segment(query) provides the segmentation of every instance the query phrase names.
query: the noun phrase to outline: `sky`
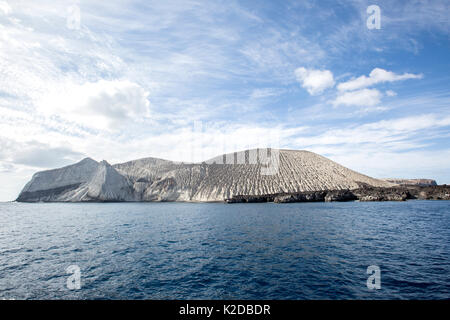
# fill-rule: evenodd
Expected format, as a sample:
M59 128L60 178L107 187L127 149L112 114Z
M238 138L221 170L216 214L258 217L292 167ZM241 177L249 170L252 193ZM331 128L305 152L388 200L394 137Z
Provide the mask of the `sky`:
M232 1L198 0L121 1L44 1L0 0L0 201L14 200L33 173L74 163L86 157L113 164L145 157L155 157L178 161L203 161L223 153L268 146L316 152L352 169L377 178L432 178L450 185L450 1L365 1L361 0L305 1ZM374 11L367 9L372 5L379 6L379 19Z

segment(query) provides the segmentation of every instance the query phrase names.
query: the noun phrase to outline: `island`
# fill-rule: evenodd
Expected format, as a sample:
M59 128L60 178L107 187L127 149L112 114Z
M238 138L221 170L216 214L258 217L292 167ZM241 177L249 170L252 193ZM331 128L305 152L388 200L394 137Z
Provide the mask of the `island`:
M162 201L211 202L274 202L278 203L316 201L382 201L389 200L402 201L410 199L437 199L448 200L450 192L448 186L437 186L434 180L428 179L417 180L387 179L376 179L349 169L327 158L312 152L301 150L273 149L253 149L222 155L200 163L191 163L177 162L155 158L145 158L112 165L105 160L98 162L90 158L86 158L77 163L61 168L37 172L25 186L17 198L17 202L139 202Z

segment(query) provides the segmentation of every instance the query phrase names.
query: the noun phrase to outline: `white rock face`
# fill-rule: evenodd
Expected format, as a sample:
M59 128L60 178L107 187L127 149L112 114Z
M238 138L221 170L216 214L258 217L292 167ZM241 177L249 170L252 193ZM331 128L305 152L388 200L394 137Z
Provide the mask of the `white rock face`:
M141 159L111 166L105 160L99 163L88 158L76 164L58 169L36 173L20 194L18 201L134 201L222 201L235 195L259 195L289 192L347 189L359 188L358 182L380 187L393 186L390 182L374 179L346 168L324 157L308 151L282 150L272 150L272 154L278 154L280 157L273 157L269 163L261 150L250 150L223 155L202 163L188 164L153 158ZM278 169L267 176L267 171L270 167Z
M99 162L99 164L96 172L88 184L88 198L103 201L130 201L134 200L133 189L131 183L127 178L120 174L109 164L105 161Z
M89 158L86 158L80 162L63 168L52 170L39 172L34 175L28 184L24 188L19 196L18 201L66 201L70 202L89 201L132 201L134 196L132 185L127 178L118 173L112 166L105 161L99 163Z

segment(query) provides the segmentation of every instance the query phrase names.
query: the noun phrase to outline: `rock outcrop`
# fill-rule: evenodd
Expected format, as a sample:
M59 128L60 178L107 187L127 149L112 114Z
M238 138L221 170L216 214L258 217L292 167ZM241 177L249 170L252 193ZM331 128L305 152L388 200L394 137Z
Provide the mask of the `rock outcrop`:
M450 200L450 186L446 185L440 185L438 186L413 187L407 187L408 190L414 198L424 200Z
M40 201L66 201L70 202L93 201L221 201L232 198L237 195L244 195L254 197L254 201L259 201L262 196L292 193L312 192L303 196L310 200L322 199L322 195L313 192L331 190L353 190L359 188L362 184L374 187L390 187L395 184L369 177L346 168L320 155L308 151L255 149L223 155L201 163L180 163L154 158L146 158L110 166L106 161L98 162L88 158L76 164L59 169L44 171L36 173L20 194L17 201L35 202ZM338 195L328 194L328 201L336 201ZM271 201L275 201L274 196L269 196ZM351 196L345 192L344 197Z
M356 197L360 201L404 201L410 199L415 199L407 188L398 187L382 188L377 188L366 186L365 187L354 190L351 191Z

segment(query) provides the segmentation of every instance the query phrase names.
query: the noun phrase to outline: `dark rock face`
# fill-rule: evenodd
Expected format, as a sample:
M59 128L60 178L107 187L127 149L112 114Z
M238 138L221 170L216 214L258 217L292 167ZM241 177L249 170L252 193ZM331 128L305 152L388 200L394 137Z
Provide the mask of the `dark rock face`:
M284 203L307 202L320 202L343 201L351 201L358 200L354 193L347 189L345 190L317 191L312 191L296 193L277 194L273 195L255 196L247 196L243 195L235 196L229 199L225 199L227 203L236 203L267 202Z
M16 201L21 202L38 202L42 201L44 202L48 201L52 201L53 197L58 196L58 195L71 190L74 190L80 186L80 183L76 183L71 185L55 188L44 190L22 192Z
M244 196L246 195L240 196L239 195L225 200L225 202L230 203L255 203L270 202L274 202L275 195L251 196Z
M353 201L357 200L362 201L404 201L412 199L427 200L450 200L450 186L443 185L441 186L402 186L385 188L379 187L373 187L362 184L360 188L352 190L340 190L314 191L295 193L276 194L272 195L254 196L239 195L225 200L228 203L274 202L279 203L310 202L334 202Z
M410 199L415 199L411 194L408 189L400 187L386 188L378 188L367 187L363 188L357 189L353 191L359 201L404 201Z
M331 202L335 201L342 202L349 201L353 201L358 199L357 197L352 191L348 190L334 190L336 191L331 191L326 194L325 198L325 202Z
M301 202L320 202L324 201L326 193L327 192L321 191L311 191L313 192L308 192L282 195L284 194L277 195L274 199L274 202L277 203Z
M450 186L444 185L440 186L431 186L419 188L408 188L411 193L416 199L425 200L450 200Z

